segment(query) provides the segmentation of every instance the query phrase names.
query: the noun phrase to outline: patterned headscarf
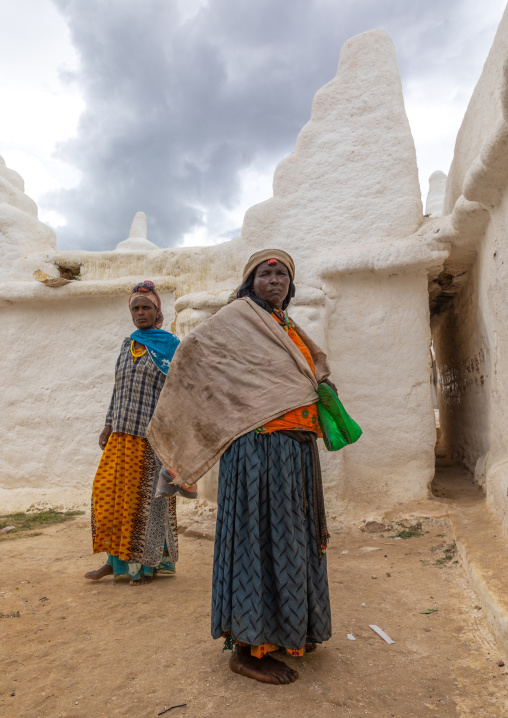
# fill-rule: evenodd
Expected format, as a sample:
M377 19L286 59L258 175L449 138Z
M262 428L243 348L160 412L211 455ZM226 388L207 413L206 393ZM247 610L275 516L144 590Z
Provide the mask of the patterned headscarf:
M133 301L138 297L149 299L155 306L157 310L157 314L154 328L161 328L163 323L164 317L161 308L161 301L159 295L156 290L154 283L149 280L142 281L144 282L139 283L133 287L129 300L129 307L131 307Z

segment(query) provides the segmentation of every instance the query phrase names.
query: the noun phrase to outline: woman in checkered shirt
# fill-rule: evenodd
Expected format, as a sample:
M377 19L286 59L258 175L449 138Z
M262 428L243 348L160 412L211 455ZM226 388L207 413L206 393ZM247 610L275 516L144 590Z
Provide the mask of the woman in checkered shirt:
M103 453L94 481L92 493L92 529L94 553L107 552L107 561L100 569L86 573L84 577L96 581L107 575L130 579L130 585L142 585L150 582L155 575L174 575L178 553L175 497L154 497L161 464L146 437L146 431L164 383L168 368L180 341L174 335L161 329L163 318L160 298L152 282L146 281L134 286L129 299L129 307L136 330L124 341L116 364L114 388L104 428L98 440Z

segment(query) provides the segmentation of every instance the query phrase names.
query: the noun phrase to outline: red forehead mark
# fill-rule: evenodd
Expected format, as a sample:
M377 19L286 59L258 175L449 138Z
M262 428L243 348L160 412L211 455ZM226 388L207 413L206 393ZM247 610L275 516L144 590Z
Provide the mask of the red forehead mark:
M277 259L268 259L268 265L273 265L277 264Z

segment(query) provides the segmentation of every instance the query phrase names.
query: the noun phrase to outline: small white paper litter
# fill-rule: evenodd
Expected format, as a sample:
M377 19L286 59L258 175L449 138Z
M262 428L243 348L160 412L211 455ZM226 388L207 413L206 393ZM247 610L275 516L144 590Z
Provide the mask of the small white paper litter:
M351 641L355 641L356 639L352 633L348 633L347 635L347 639Z
M383 639L386 643L390 644L394 644L396 642L390 638L387 634L376 625L369 625L370 628Z

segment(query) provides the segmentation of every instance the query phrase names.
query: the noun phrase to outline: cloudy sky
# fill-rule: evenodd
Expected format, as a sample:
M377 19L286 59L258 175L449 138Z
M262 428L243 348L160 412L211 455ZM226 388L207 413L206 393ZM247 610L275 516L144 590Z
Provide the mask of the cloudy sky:
M39 203L40 217L57 230L59 248L109 249L126 237L135 211L147 213L149 238L161 246L209 244L237 235L247 207L270 196L274 168L294 147L297 134L309 118L312 99L317 90L335 75L340 49L346 39L368 29L383 28L392 36L398 56L408 116L415 139L422 191L425 200L430 173L438 168L448 172L457 131L506 5L502 0L265 0L0 0L0 151L9 166L24 175L27 193Z

